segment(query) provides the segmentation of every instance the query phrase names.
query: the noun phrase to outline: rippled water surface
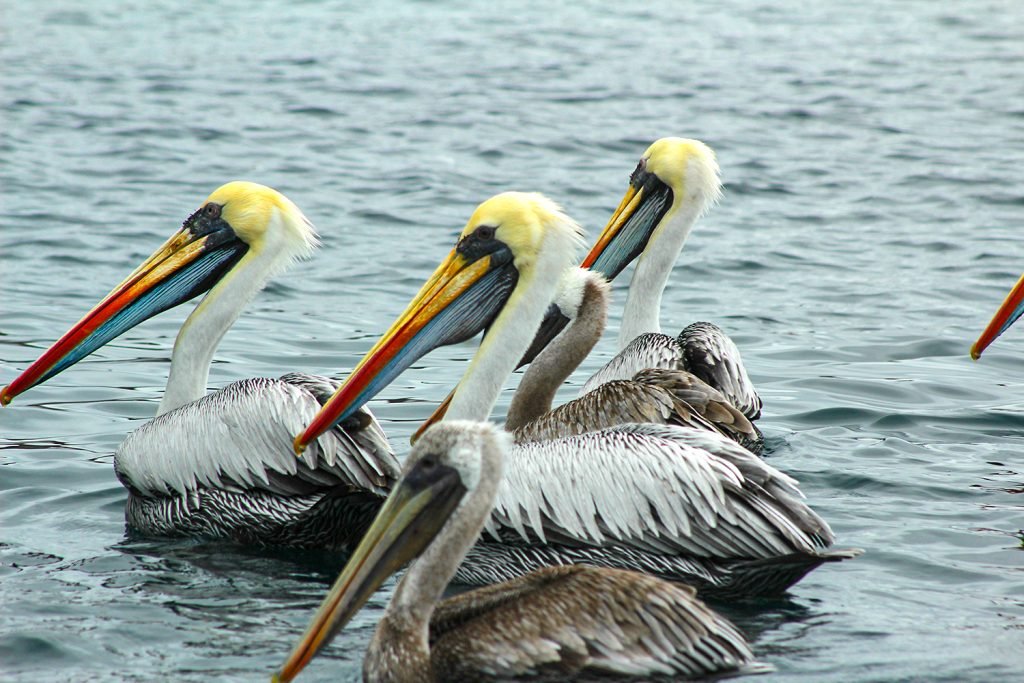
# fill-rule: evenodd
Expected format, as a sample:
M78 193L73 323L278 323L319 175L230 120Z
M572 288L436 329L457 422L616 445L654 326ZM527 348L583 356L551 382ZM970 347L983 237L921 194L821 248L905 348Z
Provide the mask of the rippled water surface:
M794 475L845 544L867 549L863 558L815 571L784 599L721 607L746 631L778 681L1012 680L1024 667L1024 553L1014 535L1024 522L1024 329L1013 330L975 365L967 348L1024 266L1024 5L1017 2L640 3L536 3L513 9L475 3L218 2L84 3L5 2L0 39L1 73L0 383L7 383L171 233L215 186L239 177L270 184L287 193L318 225L324 248L265 290L222 343L210 379L213 388L243 377L297 370L344 374L394 317L444 254L476 203L502 189L540 190L554 197L596 237L648 142L665 135L699 137L717 149L726 186L723 202L695 228L664 297L663 324L671 331L699 318L717 321L731 331L764 398L771 462ZM125 494L111 470L112 452L125 434L153 416L166 376L170 345L188 306L153 319L0 412L0 654L5 680L261 680L280 663L334 576L336 558L126 539L122 517ZM472 344L430 354L371 404L401 453L414 426L459 376ZM352 680L390 589L383 590L308 673L308 680ZM614 350L611 333L583 369L591 371Z

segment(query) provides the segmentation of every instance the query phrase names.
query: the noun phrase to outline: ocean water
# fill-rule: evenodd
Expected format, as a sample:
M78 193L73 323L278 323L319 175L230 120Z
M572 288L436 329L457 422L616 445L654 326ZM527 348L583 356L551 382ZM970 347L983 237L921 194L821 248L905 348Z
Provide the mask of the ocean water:
M662 2L639 6L608 3L367 3L218 1L201 4L10 0L0 11L0 162L0 385L10 381L181 224L214 188L237 177L272 185L291 197L319 227L324 247L266 288L223 341L211 373L211 389L240 378L299 370L343 376L389 324L444 255L476 204L500 190L538 190L555 198L596 238L648 143L667 134L701 138L717 151L725 184L724 200L694 229L663 300L662 325L671 332L695 320L715 320L732 334L761 393L771 462L799 479L811 504L834 526L841 546L863 547L864 557L816 570L782 599L718 606L748 634L759 657L778 669L764 681L983 681L1020 679L1024 665L1024 550L1015 534L1024 524L1024 328L1011 330L976 364L967 349L1024 267L1024 5L1017 2ZM111 454L125 434L155 414L174 336L190 307L182 306L134 329L78 365L0 409L0 663L6 680L262 680L280 664L336 574L337 557L127 538ZM469 343L430 354L370 404L402 455L412 431L458 378L474 346ZM364 648L393 586L390 582L309 670L304 680L357 680ZM575 385L611 356L628 277L622 277L606 339L573 379Z

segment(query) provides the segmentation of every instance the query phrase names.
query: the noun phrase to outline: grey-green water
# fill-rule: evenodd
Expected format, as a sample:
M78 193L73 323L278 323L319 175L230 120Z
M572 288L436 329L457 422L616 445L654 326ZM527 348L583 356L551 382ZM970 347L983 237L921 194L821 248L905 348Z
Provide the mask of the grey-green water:
M0 189L0 383L6 383L170 234L212 189L235 177L271 184L288 194L318 224L325 246L261 295L222 344L210 385L295 369L340 374L365 352L444 254L476 203L500 190L540 190L556 198L596 237L647 143L666 134L699 137L717 149L726 185L724 201L694 230L664 299L663 322L669 331L701 318L717 321L732 333L763 396L771 462L794 475L845 545L864 547L864 557L814 572L784 599L722 607L750 636L760 657L778 667L772 681L1014 680L1024 675L1024 554L1013 534L1024 525L1024 328L1012 331L975 365L967 348L1024 266L1024 5L1017 2L711 2L528 4L267 2L153 3L10 1L0 7ZM279 664L334 576L333 558L126 539L111 454L125 434L153 415L165 380L170 343L187 310L183 307L143 325L0 412L0 659L5 680L261 680ZM432 353L371 404L398 448L459 375L472 344ZM308 680L353 680L388 587L308 672ZM584 372L611 356L617 318L609 334Z

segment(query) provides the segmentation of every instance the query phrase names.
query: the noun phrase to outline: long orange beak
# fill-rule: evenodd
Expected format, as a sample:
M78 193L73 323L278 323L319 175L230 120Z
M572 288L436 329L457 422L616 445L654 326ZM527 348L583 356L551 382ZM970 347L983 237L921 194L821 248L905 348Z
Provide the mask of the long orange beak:
M36 385L46 381L146 319L190 299L207 290L244 255L248 248L226 224L222 227L198 235L186 227L176 233L0 393L0 405L7 405L16 396Z
M456 386L445 398L434 411L420 426L410 438L410 443L415 444L427 429L435 423L442 421L459 386Z
M609 280L613 279L646 248L647 244L672 202L671 190L653 175L646 172L638 177L636 173L625 194L581 266L602 274ZM520 362L519 367L527 364L564 328L568 321L556 311L549 311L542 324L533 343ZM429 426L443 419L455 391L453 390L434 412L417 430L410 440L414 443Z
M365 404L414 362L438 346L457 343L473 336L489 324L510 294L518 276L512 264L511 252L504 245L499 250L470 261L454 249L421 289L405 310L356 367L346 380L322 408L308 427L293 441L296 453L301 454L310 442Z
M597 271L610 280L616 276L643 251L665 212L671 204L671 192L661 181L648 182L655 177L646 174L637 185L631 183L622 199L580 267ZM519 364L519 368L527 364L567 325L568 319L556 311L550 311L543 321L535 339ZM454 388L428 419L424 421L411 438L412 444L433 424L442 420L455 393Z
M1024 312L1024 275L1011 290L1000 307L996 312L985 329L972 346L971 351L972 359L977 360L988 346L1019 319Z

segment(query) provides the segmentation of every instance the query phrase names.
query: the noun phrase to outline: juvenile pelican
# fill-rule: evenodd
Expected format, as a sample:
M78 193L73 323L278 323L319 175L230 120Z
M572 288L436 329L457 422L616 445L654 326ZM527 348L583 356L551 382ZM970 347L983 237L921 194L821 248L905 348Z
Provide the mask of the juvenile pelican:
M701 589L721 595L780 593L820 563L853 557L859 551L827 551L834 538L827 524L804 503L794 481L736 444L715 433L656 425L628 425L556 440L518 445L511 451L486 538L471 549L455 577L461 583L478 584L510 579L543 566L579 563L639 570L693 583ZM558 283L580 240L580 228L549 200L537 194L505 193L482 203L472 215L453 251L295 442L296 452L369 400L410 365L435 347L460 341L487 330L452 399L446 418L486 420L502 385L530 343Z
M125 512L129 527L146 535L222 537L248 543L333 548L359 539L399 472L398 464L378 423L368 411L353 413L354 419L326 432L302 459L296 460L290 447L292 433L309 421L336 386L324 377L294 373L276 379L258 378L238 382L205 396L210 364L218 343L249 301L273 275L312 252L318 242L313 226L290 200L270 188L247 182L231 182L217 189L177 232L0 394L1 404L64 370L144 320L210 290L183 325L175 342L166 389L155 418L127 436L114 456L117 476L130 492Z
M751 421L760 417L762 403L747 375L736 346L722 330L711 323L702 322L689 325L676 339L660 333L660 300L672 269L694 224L721 196L718 166L713 151L697 139L663 138L652 144L645 152L631 176L629 189L581 266L603 273L611 280L639 254L639 259L630 284L619 334L620 353L587 381L580 393L585 393L608 380L629 378L642 369L655 367L687 370L720 391ZM759 452L763 440L752 446Z
M997 338L1014 324L1024 313L1024 276L1022 276L1008 294L1005 299L971 349L971 356L974 360L978 359L986 348Z
M540 569L514 580L464 593L440 602L446 586L485 525L499 487L507 437L486 423L452 422L433 426L417 443L391 496L342 572L302 638L274 680L290 682L349 621L384 580L410 559L416 558L399 583L371 641L364 660L363 677L366 681L468 681L589 676L703 676L719 673L744 673L771 670L755 661L745 638L735 627L696 598L694 589L633 572L575 565Z
M570 324L535 357L524 374L509 407L505 425L517 442L544 440L630 423L674 424L715 431L744 445L756 442L758 434L748 420L719 392L688 372L654 368L643 370L630 379L612 380L552 410L553 400L560 385L588 354L602 334L609 300L608 282L596 272L580 268L569 268L562 276L553 306Z

